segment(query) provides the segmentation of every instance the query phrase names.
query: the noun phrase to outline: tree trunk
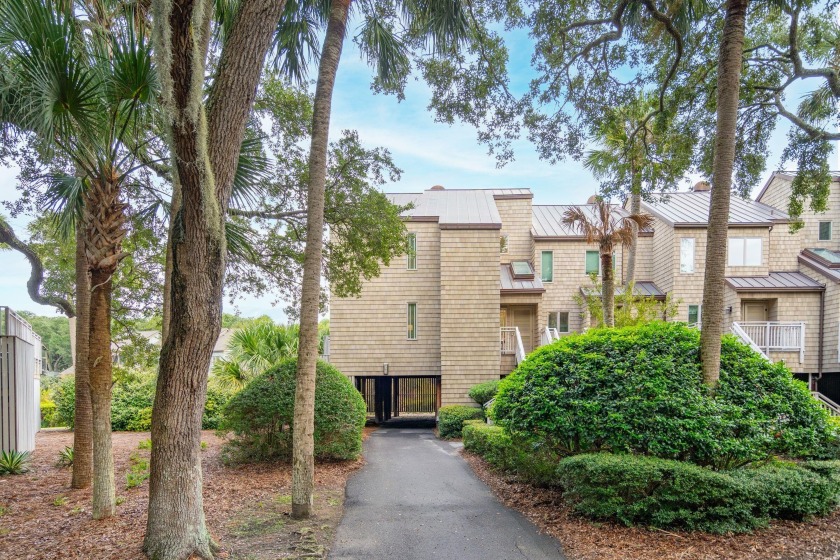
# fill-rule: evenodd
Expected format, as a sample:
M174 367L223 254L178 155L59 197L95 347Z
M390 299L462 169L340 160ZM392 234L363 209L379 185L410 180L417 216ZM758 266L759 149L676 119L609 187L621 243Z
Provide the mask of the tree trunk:
M93 519L100 519L112 516L115 512L115 494L114 465L111 436L111 407L112 377L110 311L112 284L111 278L112 272L99 269L91 272L90 323L89 349L90 353L90 396L92 408L93 444Z
M319 72L314 101L312 137L309 158L309 179L307 202L307 233L302 288L297 372L293 426L292 517L298 519L310 517L313 503L314 479L314 416L316 369L319 343L318 320L320 299L327 155L332 96L346 29L350 0L332 0L329 19L319 66Z
M747 0L728 0L718 65L717 98L717 122L714 152L711 200L707 234L707 245L701 327L701 358L704 383L712 389L717 385L720 371L721 336L723 332L724 310L724 290L730 199L733 169L735 155L739 97L747 5Z
M637 216L641 210L641 174L636 164L635 159L631 160L631 176L632 183L630 199L630 213ZM635 222L631 222L631 226L633 230L633 238L632 243L628 249L627 260L625 270L625 284L630 285L635 279L635 272L639 230L638 226Z
M212 559L215 548L207 528L203 508L200 439L210 360L220 329L225 259L224 219L240 146L268 47L285 3L277 0L246 0L240 3L221 55L205 111L203 83L212 4L207 0L154 0L156 49L166 111L176 193L181 205L172 215L171 258L166 335L163 342L152 423L152 448L147 529L143 547L146 554L156 560L185 560L191 556Z
M605 252L601 251L602 283L602 301L604 326L610 328L615 326L614 319L614 278L612 250Z
M72 476L71 487L77 489L90 487L92 481L93 447L91 397L89 382L89 370L90 282L87 260L85 253L83 229L80 224L76 229L76 298L75 345L74 375L75 379L75 408Z

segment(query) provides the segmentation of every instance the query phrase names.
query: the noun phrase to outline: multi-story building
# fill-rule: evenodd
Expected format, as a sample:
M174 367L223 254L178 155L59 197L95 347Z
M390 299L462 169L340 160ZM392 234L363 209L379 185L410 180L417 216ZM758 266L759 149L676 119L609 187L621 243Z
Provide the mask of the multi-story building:
M390 195L394 203L413 206L404 215L409 235L409 252L364 285L359 298L331 298L330 361L352 378L369 401L369 409L383 419L401 411L435 410L439 405L471 403L467 393L472 385L506 375L537 346L589 327L580 298L592 288L591 274L600 274L599 248L562 223L565 205L535 205L529 189L452 190L437 186L420 193ZM830 209L824 214L803 214L804 227L791 234L791 221L784 211L792 176L775 173L755 201L733 198L730 214L726 292L726 327L773 360L784 360L793 372L811 381L812 388L840 401L840 243L832 238L832 223L840 223L840 181L834 180ZM654 226L638 235L635 293L679 303L673 320L700 323L710 191L702 183L689 192L673 193L643 204L643 211L654 216ZM626 250L615 253L616 278L623 278ZM579 205L591 213L593 204Z

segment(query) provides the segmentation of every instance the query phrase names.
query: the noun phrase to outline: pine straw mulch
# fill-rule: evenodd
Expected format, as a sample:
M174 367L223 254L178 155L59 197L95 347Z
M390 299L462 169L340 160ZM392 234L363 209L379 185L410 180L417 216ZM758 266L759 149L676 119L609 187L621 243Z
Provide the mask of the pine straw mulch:
M563 501L559 491L537 488L517 481L512 477L493 468L480 457L465 451L463 455L479 478L487 484L504 504L522 513L543 531L559 540L566 555L572 560L625 560L629 559L684 560L825 560L840 558L840 510L827 517L806 522L773 522L769 528L751 534L737 535L714 535L702 533L683 533L622 526L617 524L591 522L574 515Z
M70 490L70 468L56 466L59 451L72 444L72 432L39 432L29 472L23 475L0 477L0 558L31 559L137 560L146 558L140 549L144 535L148 500L148 480L133 488L127 488L127 474L133 461L148 460L150 451L137 449L139 444L150 437L148 433L113 433L113 442L118 503L116 517L100 521L92 521L90 508L91 490ZM206 430L201 437L207 445L203 452L204 504L208 526L215 540L224 549L219 557L231 560L252 560L290 558L324 558L342 514L346 482L350 474L362 466L364 460L316 465L316 505L313 520L297 521L290 519L290 465L280 463L244 465L229 467L222 464L220 456L223 440Z

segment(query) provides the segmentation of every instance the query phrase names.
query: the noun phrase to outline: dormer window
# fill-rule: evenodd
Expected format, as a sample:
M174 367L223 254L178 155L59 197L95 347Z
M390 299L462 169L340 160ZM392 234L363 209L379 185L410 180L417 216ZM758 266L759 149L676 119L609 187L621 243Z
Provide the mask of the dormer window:
M512 278L516 280L534 279L535 273L529 261L512 261L510 264Z

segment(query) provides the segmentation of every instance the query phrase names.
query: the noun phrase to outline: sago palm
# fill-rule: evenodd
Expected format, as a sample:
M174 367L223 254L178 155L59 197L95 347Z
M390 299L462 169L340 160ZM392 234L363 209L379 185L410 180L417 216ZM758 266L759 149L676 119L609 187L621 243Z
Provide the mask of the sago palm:
M111 279L124 255L121 244L126 232L126 206L123 189L135 166L133 148L143 143L144 125L156 95L157 83L145 34L127 4L121 7L120 16L101 26L79 15L85 13L84 5L50 0L22 0L0 3L0 68L2 76L0 115L6 128L35 138L46 161L67 162L73 173L53 175L51 205L65 216L63 223L78 228L90 276L89 377L93 424L93 514L96 519L114 515L115 495L110 426L111 376Z
M616 247L628 247L633 243L635 236L635 228L644 229L650 226L653 220L652 216L642 213L623 215L615 212L612 205L601 197L597 197L594 203L592 213L585 207L576 206L564 211L562 222L583 236L587 243L598 243L601 264L603 317L605 326L614 327L614 293L615 287L613 263L613 253Z

